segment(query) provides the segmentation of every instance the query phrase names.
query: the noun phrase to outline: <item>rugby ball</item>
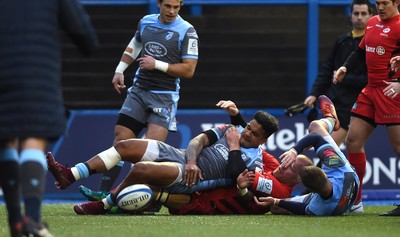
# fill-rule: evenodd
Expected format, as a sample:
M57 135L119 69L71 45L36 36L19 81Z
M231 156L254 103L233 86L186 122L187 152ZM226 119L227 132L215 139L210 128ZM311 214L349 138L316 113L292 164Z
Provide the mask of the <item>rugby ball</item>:
M141 210L145 208L152 202L153 198L154 195L152 190L147 186L142 184L134 184L123 189L117 196L117 203L118 207L124 210L129 211L134 211Z

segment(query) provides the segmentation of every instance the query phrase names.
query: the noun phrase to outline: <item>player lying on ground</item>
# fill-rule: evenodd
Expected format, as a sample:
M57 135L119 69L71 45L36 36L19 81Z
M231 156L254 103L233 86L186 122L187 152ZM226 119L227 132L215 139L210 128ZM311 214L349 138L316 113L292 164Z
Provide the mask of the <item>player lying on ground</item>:
M355 202L359 187L359 180L355 171L327 131L331 132L334 125L331 120L325 119L311 122L309 129L310 133L303 138L291 149L281 155L282 161L282 166L290 165L295 161L298 154L311 147L314 147L316 153L322 161L322 169L315 166L304 167L300 172L301 179L305 187L313 192L299 197L283 199L268 197L255 198L255 201L264 208L270 207L273 214L281 214L312 215L322 216L341 215L349 210ZM332 117L337 118L332 102L326 96L320 96L319 99L320 106L325 114L333 115Z
M260 145L266 142L267 138L278 129L278 122L275 117L263 111L258 111L245 128L237 128L231 125L226 125L205 131L190 141L187 149L178 149L162 142L148 139L131 139L120 141L111 148L100 153L84 163L79 163L74 167L68 168L56 162L50 153L46 156L49 169L55 178L57 187L64 189L77 180L87 177L92 174L106 171L122 160L135 163L131 170L138 170L135 176L128 176L129 183L147 183L153 185L165 187L170 193L191 193L195 191L210 189L230 185L237 176L232 176L227 168L229 155L243 159L248 169L257 172L262 172L262 155ZM121 185L117 188L124 189Z
M255 209L253 205L243 201L238 194L236 186L218 189L212 191L198 192L190 196L165 193L161 195L156 193L155 201L160 201L170 208L171 213L182 214L248 214L263 213L267 212L269 208L264 209L260 208ZM260 196L266 196L270 195L275 197L284 198L289 197L294 186L299 183L300 179L298 173L302 167L313 164L310 160L303 156L298 159L290 166L284 168L279 166L279 162L271 155L263 150L263 156L264 172L260 173L248 172L246 177L250 178L247 183L238 185L238 187L243 188L249 187L253 192ZM83 203L74 206L74 210L79 214L102 214L108 212L104 209L106 198L101 201ZM234 166L231 170L236 170L236 176L245 170L246 166L240 158L235 161L229 161L228 163ZM238 111L236 105L230 101L222 103L221 107L226 109L230 108L231 112L228 111L231 116L238 116ZM126 187L133 184L128 177L120 187ZM233 118L233 123L244 124L240 116ZM108 197L108 199L114 199L123 188L112 191L114 198ZM138 169L133 169L129 175L133 177L137 176ZM90 194L93 192L85 188L81 188L85 194ZM164 203L166 198L169 203ZM230 154L229 159L234 158ZM241 164L236 163L241 160Z

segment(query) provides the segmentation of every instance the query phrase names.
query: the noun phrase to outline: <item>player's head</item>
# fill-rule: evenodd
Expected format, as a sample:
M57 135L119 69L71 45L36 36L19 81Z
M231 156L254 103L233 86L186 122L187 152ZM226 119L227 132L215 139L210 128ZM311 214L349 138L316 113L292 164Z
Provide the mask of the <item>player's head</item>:
M376 0L375 3L376 7L379 17L383 20L387 20L398 14L399 10L398 11L399 0Z
M364 30L366 24L368 20L372 17L373 13L373 8L369 0L354 0L351 5L351 18L352 26L354 30Z
M240 141L240 145L246 148L253 147L257 147L267 141L268 137L279 129L279 122L275 117L268 113L264 111L258 111L254 114L253 118L247 125L244 129L241 134Z
M274 170L273 173L274 177L280 182L289 186L294 186L299 183L301 182L300 173L301 170L305 167L312 166L313 164L311 160L306 156L301 154L297 156L296 160L289 166L285 168L281 166Z
M320 168L315 166L306 166L301 169L299 174L303 185L311 191L316 193L323 194L329 187L329 181L327 176L324 171Z
M177 17L183 2L182 0L158 0L158 6L160 10L160 14L159 19L161 23L167 24L173 22L176 18Z

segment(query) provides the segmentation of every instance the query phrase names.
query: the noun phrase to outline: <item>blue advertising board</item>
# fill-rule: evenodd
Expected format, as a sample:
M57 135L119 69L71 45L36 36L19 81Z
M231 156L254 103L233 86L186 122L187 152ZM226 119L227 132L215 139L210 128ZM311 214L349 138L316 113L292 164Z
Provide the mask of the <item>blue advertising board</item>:
M73 111L69 120L69 128L64 137L50 147L59 162L71 165L85 161L111 146L113 139L114 127L117 116L117 111ZM367 171L364 180L364 193L363 198L368 200L381 199L400 199L400 161L395 155L388 140L385 127L379 126L367 143L365 148L367 153ZM229 122L229 117L223 110L181 110L178 114L178 131L169 135L167 143L180 148L185 148L192 137L207 129ZM266 150L276 157L292 147L295 143L307 133L308 122L303 114L292 117L282 115L276 115L280 123L279 131L272 135L264 145ZM101 176L100 174L93 175L87 179L78 181L66 190L57 190L54 185L54 178L48 173L47 180L46 193L47 197L56 196L73 197L78 196L78 186L82 184L94 189L98 188ZM245 120L250 120L255 110L240 110ZM118 181L120 182L130 167L129 163L125 164L123 173ZM314 163L319 162L312 151L308 151L307 155L313 158ZM344 145L340 147L346 153Z

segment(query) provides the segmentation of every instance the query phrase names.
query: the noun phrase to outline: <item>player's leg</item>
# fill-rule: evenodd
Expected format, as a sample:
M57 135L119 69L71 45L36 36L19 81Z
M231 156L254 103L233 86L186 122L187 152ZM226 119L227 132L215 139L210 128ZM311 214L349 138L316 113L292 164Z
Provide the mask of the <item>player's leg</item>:
M348 152L348 159L351 164L355 169L360 181L360 187L359 192L354 205L356 207L362 200L362 186L363 178L365 174L366 166L366 155L364 145L367 140L374 130L376 128L368 122L361 118L353 116L350 123L351 125L349 129L348 134L346 138L346 148Z
M137 124L135 131L125 126L117 124L120 123L123 123L125 120L127 124L129 122L126 120L131 120L128 116L121 114L120 113L118 120L116 127L115 125L114 134L114 140L113 145L114 145L118 142L127 139L134 138L138 137L135 135L137 134L141 131L144 126L144 124L138 123L140 122L130 121L130 124ZM119 163L109 170L103 173L99 188L100 192L106 192L110 191L115 182L119 175L123 167L124 163L124 161L120 161Z
M45 139L31 138L20 140L20 176L22 193L25 209L25 216L23 222L23 231L26 236L52 236L45 225L42 224L41 215L42 200L45 190L47 166L44 152L47 143Z
M387 133L392 147L394 152L395 152L398 157L400 156L400 135L399 137L400 131L400 124L395 124L397 125L387 125Z
M77 180L85 178L96 173L101 173L111 169L113 167L121 160L133 163L139 162L145 154L148 144L152 140L140 139L127 139L119 142L112 147L96 155L84 163L80 163L71 168L68 168L56 161L51 153L47 153L46 157L49 170L55 178L57 187L61 189L65 189L70 185Z
M88 215L91 214L103 214L116 205L116 198L123 189L131 185L145 183L153 186L164 187L170 186L182 180L183 165L170 162L149 162L145 161L143 162L139 162L134 165L122 183L105 198L103 200L94 202L88 202L80 204L74 206L74 211L78 214ZM162 203L167 201L164 194L161 191L161 196L156 194L155 199Z
M13 139L12 141L0 141L0 187L2 188L6 205L8 216L8 222L10 230L11 236L22 236L22 217L20 203L20 197L19 193L20 187L19 175L19 171L18 152L16 148L17 144L17 140Z

